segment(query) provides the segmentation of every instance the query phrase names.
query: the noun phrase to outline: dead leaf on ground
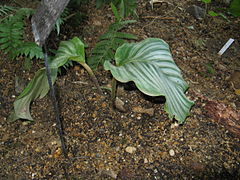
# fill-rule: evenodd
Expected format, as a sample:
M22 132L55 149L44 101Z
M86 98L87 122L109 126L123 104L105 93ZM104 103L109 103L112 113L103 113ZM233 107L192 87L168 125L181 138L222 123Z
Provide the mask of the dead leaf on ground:
M207 111L207 115L215 121L225 126L229 131L235 135L240 138L240 113L229 106L223 103L215 101L208 101L205 106L205 107Z

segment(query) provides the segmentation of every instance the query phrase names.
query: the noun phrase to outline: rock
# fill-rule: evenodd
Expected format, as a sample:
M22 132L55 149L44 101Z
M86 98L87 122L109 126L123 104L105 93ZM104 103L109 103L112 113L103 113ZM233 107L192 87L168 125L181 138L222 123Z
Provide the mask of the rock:
M126 94L124 90L124 87L120 86L117 88L117 96L119 97L120 96L124 96Z
M170 149L169 151L169 155L173 157L174 155L175 157L175 153L173 149Z
M26 126L32 123L33 122L27 121L23 121L22 124L24 126Z
M54 151L53 156L55 158L59 158L62 152L61 148L58 148Z
M18 76L15 76L15 89L16 93L20 94L24 89L27 83L27 81L22 78Z
M171 129L173 129L179 126L180 125L176 122L172 124L171 124L170 128L171 126Z
M135 179L134 176L135 176L135 172L133 168L134 167L126 167L121 170L119 172L117 176L117 179L124 180Z
M126 112L125 108L124 107L124 102L120 99L117 97L115 101L115 105L116 109L117 109L122 112Z
M205 14L205 10L202 8L198 6L194 5L191 6L186 9L186 13L187 12L193 16L197 19L200 20L204 18Z
M136 150L136 148L134 147L129 146L127 147L126 147L125 151L131 154L135 152Z
M204 164L203 164L199 162L192 162L190 165L191 168L198 172L202 172L206 169L205 168Z
M145 109L141 107L137 106L138 107L133 107L133 110L131 111L138 113L142 113L147 114L151 116L155 115L154 114L154 109L152 108Z
M117 179L117 175L114 171L110 170L101 170L99 171L101 175L106 175L114 179Z
M219 63L217 63L218 68L223 71L227 71L229 69L227 67Z
M234 89L237 90L235 89L240 89L240 70L235 70L231 76L230 79L229 79L232 84Z
M93 23L94 26L102 26L102 23L100 21L96 20L94 20Z

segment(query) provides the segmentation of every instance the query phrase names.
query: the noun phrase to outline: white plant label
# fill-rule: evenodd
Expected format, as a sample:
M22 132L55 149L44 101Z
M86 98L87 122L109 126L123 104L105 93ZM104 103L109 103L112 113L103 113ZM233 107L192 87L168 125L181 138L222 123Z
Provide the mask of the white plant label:
M221 49L218 53L218 55L220 55L221 56L231 45L234 41L234 39L230 38Z

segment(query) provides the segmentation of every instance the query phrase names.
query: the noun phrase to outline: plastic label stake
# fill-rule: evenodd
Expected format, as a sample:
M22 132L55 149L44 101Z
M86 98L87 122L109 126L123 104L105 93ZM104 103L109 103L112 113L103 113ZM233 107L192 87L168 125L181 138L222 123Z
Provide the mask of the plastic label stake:
M231 45L234 41L234 39L230 38L226 43L221 49L218 53L218 55L220 55L221 56Z

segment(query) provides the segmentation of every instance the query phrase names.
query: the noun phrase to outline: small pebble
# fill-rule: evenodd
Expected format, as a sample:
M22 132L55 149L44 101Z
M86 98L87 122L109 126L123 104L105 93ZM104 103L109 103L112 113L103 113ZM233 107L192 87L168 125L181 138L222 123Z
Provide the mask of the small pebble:
M134 147L129 146L127 147L126 147L125 151L131 154L135 152L136 150L136 148Z
M171 156L175 156L175 153L173 149L169 150L170 157Z
M144 162L145 164L148 163L148 159L146 158L144 158Z
M133 107L132 111L138 113L149 114L147 115L153 116L154 114L154 109L152 108L146 109L139 106L135 107Z
M176 122L173 124L171 124L171 129L178 127L180 125Z
M27 121L25 121L21 123L23 124L21 125L25 126L29 124L31 122Z
M122 112L126 112L125 108L124 107L124 102L120 99L117 97L115 101L115 105L116 109L117 109Z

